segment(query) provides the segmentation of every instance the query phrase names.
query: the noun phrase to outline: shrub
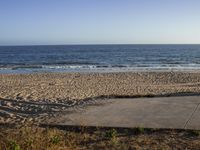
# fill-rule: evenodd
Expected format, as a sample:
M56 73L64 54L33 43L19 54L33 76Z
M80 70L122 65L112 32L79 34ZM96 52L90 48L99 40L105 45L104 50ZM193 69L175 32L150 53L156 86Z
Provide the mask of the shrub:
M10 149L13 150L20 150L20 148L19 144L15 143L17 142L12 140L10 142Z
M55 135L55 136L52 137L50 141L51 141L51 143L56 145L57 143L58 145L61 140L60 136Z
M135 129L135 133L138 134L143 134L145 130L144 129L143 127L136 127Z
M27 147L32 147L33 141L34 140L28 139L27 138L26 142L25 142Z
M200 136L200 131L196 130L191 130L190 134L192 135L190 136Z
M112 139L116 138L117 134L117 131L114 129L112 129L106 132L106 138Z

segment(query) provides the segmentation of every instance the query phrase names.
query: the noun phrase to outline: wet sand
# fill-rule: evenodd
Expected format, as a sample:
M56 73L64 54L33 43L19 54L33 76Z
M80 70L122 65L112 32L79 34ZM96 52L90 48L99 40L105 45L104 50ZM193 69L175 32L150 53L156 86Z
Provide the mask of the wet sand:
M141 72L139 73L54 73L11 75L0 75L0 122L25 122L28 120L35 122L43 122L49 118L65 112L71 111L72 108L79 108L85 105L98 103L98 99L94 100L97 97L126 97L145 96L168 95L180 93L200 93L200 72L193 73L181 72Z

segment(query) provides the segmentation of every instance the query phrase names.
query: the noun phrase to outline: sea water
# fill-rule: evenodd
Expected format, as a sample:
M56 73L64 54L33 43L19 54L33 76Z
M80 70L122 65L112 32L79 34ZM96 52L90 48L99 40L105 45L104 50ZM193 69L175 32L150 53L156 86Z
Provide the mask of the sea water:
M200 71L200 45L45 45L43 46L0 46L0 73L23 73L46 72L110 72L143 71Z

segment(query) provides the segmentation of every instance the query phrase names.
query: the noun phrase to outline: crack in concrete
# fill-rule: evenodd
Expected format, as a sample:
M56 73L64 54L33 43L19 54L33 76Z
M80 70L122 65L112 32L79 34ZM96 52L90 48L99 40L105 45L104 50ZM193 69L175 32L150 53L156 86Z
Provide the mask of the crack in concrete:
M200 103L198 103L194 110L191 114L190 116L185 123L183 127L185 130L187 126L193 117L197 110L200 104Z

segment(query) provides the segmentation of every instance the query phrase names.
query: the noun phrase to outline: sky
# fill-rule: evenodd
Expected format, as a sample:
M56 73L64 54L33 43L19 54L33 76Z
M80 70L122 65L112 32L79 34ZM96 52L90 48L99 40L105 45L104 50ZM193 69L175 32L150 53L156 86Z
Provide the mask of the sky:
M200 0L0 0L0 45L42 45L73 44L200 44Z

